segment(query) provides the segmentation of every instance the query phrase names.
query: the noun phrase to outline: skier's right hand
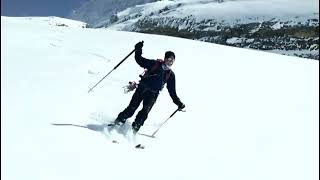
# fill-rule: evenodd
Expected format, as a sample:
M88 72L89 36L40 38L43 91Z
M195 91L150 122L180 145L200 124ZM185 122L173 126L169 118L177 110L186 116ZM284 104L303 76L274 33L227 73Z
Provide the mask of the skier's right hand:
M180 111L185 108L185 104L181 103L182 104L179 104L178 108Z
M138 42L135 46L135 49L138 50L138 49L142 49L144 41L140 41L142 42Z

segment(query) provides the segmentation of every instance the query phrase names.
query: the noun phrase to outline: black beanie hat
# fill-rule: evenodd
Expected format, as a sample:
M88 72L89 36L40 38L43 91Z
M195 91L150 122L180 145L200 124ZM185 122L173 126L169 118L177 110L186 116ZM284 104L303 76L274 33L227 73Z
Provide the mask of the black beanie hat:
M167 51L165 54L165 58L174 57L175 60L175 54L171 51Z

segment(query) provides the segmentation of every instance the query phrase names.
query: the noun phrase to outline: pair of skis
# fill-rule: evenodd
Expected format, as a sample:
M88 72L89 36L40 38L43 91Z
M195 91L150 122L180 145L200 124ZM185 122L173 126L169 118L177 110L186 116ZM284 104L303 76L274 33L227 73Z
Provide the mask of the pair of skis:
M134 134L136 135L140 135L145 136L151 138L155 138L156 133L157 133L164 124L175 114L179 111L185 112L186 111L181 109L179 108L175 110L169 117L169 118L164 121L155 131L155 132L150 135L141 133ZM112 130L116 125L115 123L111 123L107 125L109 126L107 127L112 127ZM139 144L135 146L137 148L144 149L144 146L140 144ZM117 142L116 140L115 142Z

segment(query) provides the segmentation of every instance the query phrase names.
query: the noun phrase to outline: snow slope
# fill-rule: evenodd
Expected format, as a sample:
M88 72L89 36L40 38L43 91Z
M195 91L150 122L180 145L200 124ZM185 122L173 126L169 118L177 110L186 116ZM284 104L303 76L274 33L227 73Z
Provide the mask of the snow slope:
M109 179L116 180L134 179L145 180L181 179L260 180L313 180L319 177L319 62L257 51L224 46L172 37L97 29L88 29L70 26L58 26L48 23L49 18L25 18L1 17L1 172L1 178L8 180L28 179L65 180ZM166 50L174 51L177 58L173 68L176 74L178 95L185 104L187 112L178 112L159 132L156 140L138 136L137 141L147 145L145 150L132 149L131 141L126 142L125 138L117 145L110 142L103 131L103 123L110 121L127 106L132 94L123 94L123 87L129 80L138 80L138 75L143 71L135 62L132 56L126 61L90 93L86 92L131 51L136 43L141 40L145 41L143 56L150 58L162 58ZM152 133L176 108L164 88L141 131L143 133ZM73 126L55 126L51 124L73 124ZM128 120L128 125L133 121L134 117ZM74 23L67 20L63 23Z

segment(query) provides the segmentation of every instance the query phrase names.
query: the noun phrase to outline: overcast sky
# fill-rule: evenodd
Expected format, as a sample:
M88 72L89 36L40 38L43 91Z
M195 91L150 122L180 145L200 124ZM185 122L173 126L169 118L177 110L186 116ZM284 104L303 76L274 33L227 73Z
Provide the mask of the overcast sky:
M66 17L71 11L72 10L78 8L84 2L89 1L87 0L1 0L1 15L4 16L53 16Z

